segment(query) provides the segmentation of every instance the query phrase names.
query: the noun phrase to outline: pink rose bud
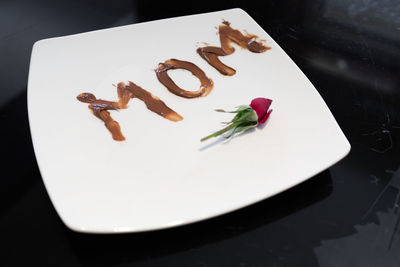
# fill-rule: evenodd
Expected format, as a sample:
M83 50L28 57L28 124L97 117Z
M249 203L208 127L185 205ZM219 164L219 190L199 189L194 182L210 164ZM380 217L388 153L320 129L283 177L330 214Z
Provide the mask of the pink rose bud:
M220 109L215 110L221 112L235 113L236 114L231 121L226 123L226 127L205 137L201 139L202 142L207 140L213 137L219 136L225 133L229 133L229 135L225 137L228 138L252 128L256 128L259 123L265 123L272 111L269 108L272 102L272 100L265 98L256 98L252 100L250 105L243 105L239 106L233 111L227 111Z
M265 123L272 111L272 108L270 111L269 108L272 102L272 100L265 98L256 98L252 100L250 106L252 109L256 111L258 118L258 122L261 123Z

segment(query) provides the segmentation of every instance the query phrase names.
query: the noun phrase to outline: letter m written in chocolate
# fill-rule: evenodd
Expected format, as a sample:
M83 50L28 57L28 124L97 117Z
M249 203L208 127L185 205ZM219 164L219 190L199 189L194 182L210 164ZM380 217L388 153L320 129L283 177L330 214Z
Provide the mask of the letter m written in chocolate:
M169 120L174 122L182 120L183 117L170 108L160 99L132 82L127 84L120 82L117 87L119 101L117 102L98 99L91 93L82 93L77 96L78 100L84 103L89 103L89 108L97 118L103 121L106 127L112 135L112 138L117 141L121 141L125 140L118 122L113 120L110 114L109 110L113 110L126 109L128 103L131 98L137 98L143 101L146 105L148 109Z

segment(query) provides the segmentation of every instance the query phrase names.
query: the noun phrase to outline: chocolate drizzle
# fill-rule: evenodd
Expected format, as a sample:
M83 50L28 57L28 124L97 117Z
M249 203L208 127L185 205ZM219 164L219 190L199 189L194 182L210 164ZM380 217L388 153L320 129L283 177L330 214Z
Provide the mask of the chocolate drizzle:
M149 110L171 121L177 122L183 119L183 117L170 108L160 99L134 83L129 81L128 85L122 82L117 84L118 102L97 99L92 93L82 93L77 96L78 100L84 103L89 103L89 107L95 116L102 120L112 135L113 139L117 141L122 141L126 138L122 135L119 123L113 120L108 110L113 110L126 109L131 98L137 98L144 102ZM178 96L186 98L194 98L208 95L212 90L214 85L212 80L197 66L191 62L174 59L169 59L164 62L159 64L155 70L158 80L172 93ZM246 32L243 34L238 30L231 28L229 22L225 21L219 27L219 32L221 47L211 46L202 47L197 49L198 54L223 75L232 76L237 72L234 69L226 65L219 60L219 56L225 56L234 53L235 48L231 46L232 41L243 48L255 53L261 53L272 48L263 45L263 42L257 41L257 36ZM188 91L181 88L172 80L168 74L170 69L184 69L189 71L198 78L201 84L199 90L195 91Z
M135 97L143 101L146 105L148 109L169 120L174 122L182 120L183 117L171 109L160 99L139 86L130 81L128 85L120 82L117 87L119 101L117 102L98 99L91 93L82 93L77 96L78 100L84 103L89 103L89 109L91 109L94 115L103 121L106 127L110 132L114 140L119 141L126 140L122 133L118 122L113 120L108 110L113 110L126 109L130 99Z
M219 32L221 47L211 46L202 47L197 49L198 54L223 75L232 76L237 72L234 69L224 64L219 60L219 56L224 56L232 54L236 49L230 45L232 41L241 47L250 51L254 53L261 53L272 48L265 46L262 42L255 40L259 37L255 35L247 33L243 34L238 30L231 28L229 22L223 20L223 24L219 26Z
M169 59L163 63L159 63L158 67L155 69L156 75L159 81L172 93L178 96L188 98L194 98L208 95L213 87L213 81L209 78L206 75L199 67L194 64L190 62L173 59ZM171 79L167 72L167 71L172 69L184 69L189 71L200 80L201 85L199 90L195 91L188 91L181 88Z
M128 85L126 85L122 82L118 83L117 89L118 91L119 102L120 106L125 107L129 100L128 96L131 98L137 98L143 101L146 105L148 109L167 119L171 121L179 121L183 119L183 117L167 106L163 101L158 98L134 83L129 81Z
M78 100L85 103L89 103L89 109L91 109L94 115L100 119L104 122L106 127L112 135L113 139L117 141L122 141L126 138L123 136L118 122L113 120L110 114L107 110L115 110L119 109L119 103L115 102L98 99L91 93L82 93L77 96Z

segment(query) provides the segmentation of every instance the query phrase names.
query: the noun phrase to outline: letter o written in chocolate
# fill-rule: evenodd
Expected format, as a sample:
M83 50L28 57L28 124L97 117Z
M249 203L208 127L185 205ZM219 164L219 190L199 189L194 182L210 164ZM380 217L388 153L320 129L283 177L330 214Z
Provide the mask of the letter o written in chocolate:
M194 98L208 95L213 87L213 81L209 78L206 75L199 67L192 63L187 61L183 61L175 59L169 59L163 63L159 63L158 67L155 70L158 80L172 93L178 96L188 98ZM188 91L181 88L171 79L167 72L167 71L172 69L184 69L189 71L200 80L201 85L199 90L195 91Z

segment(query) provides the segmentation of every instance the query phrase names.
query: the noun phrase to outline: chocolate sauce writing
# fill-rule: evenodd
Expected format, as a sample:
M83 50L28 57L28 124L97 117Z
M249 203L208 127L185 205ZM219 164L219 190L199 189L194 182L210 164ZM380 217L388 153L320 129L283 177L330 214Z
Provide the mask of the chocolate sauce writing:
M103 121L106 127L111 134L113 139L117 141L121 141L125 140L118 122L113 120L110 114L109 110L115 110L126 109L130 98L137 98L144 102L148 109L157 114L171 121L176 122L182 120L182 116L170 108L160 99L134 83L129 81L128 84L121 82L117 84L118 102L97 99L92 93L81 93L76 97L80 102L89 103L89 108L96 117ZM194 98L206 96L212 91L214 84L212 80L206 76L203 70L191 62L175 59L169 59L164 62L159 64L155 71L158 80L172 93L178 96L186 98ZM257 36L253 34L243 33L231 27L229 22L223 21L218 30L220 39L221 47L211 46L202 47L197 49L198 54L223 75L232 76L237 71L218 60L220 56L225 56L233 54L236 49L231 46L231 41L243 48L255 53L262 53L272 48L263 44L263 41L257 41ZM180 88L170 77L167 72L173 69L183 69L189 71L200 80L200 86L199 90L191 91Z

